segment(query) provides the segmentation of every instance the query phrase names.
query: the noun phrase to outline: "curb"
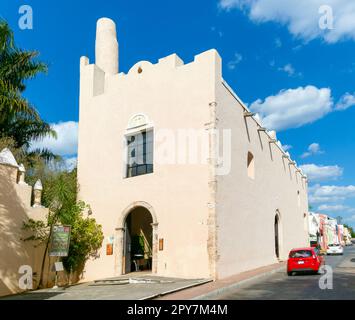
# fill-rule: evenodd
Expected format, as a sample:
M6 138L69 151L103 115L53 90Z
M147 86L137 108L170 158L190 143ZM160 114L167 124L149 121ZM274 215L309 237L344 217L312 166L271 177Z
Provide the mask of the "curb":
M270 276L275 273L285 270L285 266L282 266L270 271L265 272L254 276L250 278L245 279L227 286L217 289L205 294L193 298L190 300L216 300L221 294L225 295L242 286L250 282Z
M202 285L214 281L210 279L208 279L200 282L188 285L174 289L161 293L156 294L149 296L138 299L140 300L150 300L158 298L163 296L181 291Z

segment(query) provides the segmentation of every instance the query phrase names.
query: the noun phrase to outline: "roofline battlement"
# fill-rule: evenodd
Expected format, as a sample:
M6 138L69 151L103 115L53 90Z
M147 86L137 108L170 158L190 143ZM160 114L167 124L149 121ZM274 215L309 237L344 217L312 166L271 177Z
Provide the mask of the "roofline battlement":
M195 55L193 61L186 63L175 53L169 55L161 58L155 63L146 60L138 61L131 67L127 73L119 72L119 49L116 32L116 24L110 19L106 18L102 18L97 21L95 55L96 63L90 64L89 58L85 56L80 57L80 76L83 86L89 86L90 90L85 90L86 94L92 97L98 96L104 94L110 86L111 79L123 79L127 77L138 77L147 72L154 71L169 70L175 70L181 67L185 67L200 64L207 68L202 69L201 76L205 75L209 72L213 72L216 76L217 82L219 77L223 85L244 110L245 115L253 119L256 123L260 130L264 131L269 139L269 142L275 144L285 158L289 159L290 165L294 165L296 169L307 182L307 177L291 158L289 153L284 150L281 143L277 138L275 131L269 131L262 127L261 119L258 114L252 113L235 92L222 77L222 59L216 49L211 49Z
M80 68L82 71L84 67L95 66L103 72L107 76L113 77L118 75L122 77L134 73L142 73L146 68L150 69L154 67L162 67L160 66L167 67L173 69L194 64L194 63L198 63L205 60L204 57L212 55L216 55L220 58L218 51L213 48L195 55L193 60L188 63L184 63L184 61L175 53L169 55L158 59L158 63L153 63L147 60L142 60L137 62L131 67L127 73L123 72L118 73L114 74L110 73L106 73L97 63L90 63L88 56L82 56L80 59Z
M127 73L119 72L119 44L117 38L117 30L115 22L108 18L102 18L97 21L95 49L95 62L90 64L89 58L85 56L80 57L80 68L81 92L84 96L91 97L103 94L108 87L111 80L115 77L122 78L133 75L139 75L144 72L152 70L158 70L168 69L175 70L178 68L195 64L203 64L205 68L201 69L201 75L204 77L208 71L216 74L216 76L222 77L221 58L216 49L211 49L194 56L194 60L186 65L183 60L175 53L159 59L157 63L153 63L149 61L139 61L133 65Z
M277 139L276 135L276 131L271 131L265 130L265 133L268 137L270 141L275 140L277 140L275 144L282 154L287 156L290 160L290 164L293 164L298 172L300 172L301 176L306 179L306 182L308 182L308 178L307 177L297 165L298 164L294 161L293 161L289 153L285 151L282 147L281 142ZM252 113L249 109L224 79L222 79L222 83L224 86L237 101L242 107L246 113ZM262 123L261 125L260 120L254 114L251 118L255 121L258 127L262 128Z

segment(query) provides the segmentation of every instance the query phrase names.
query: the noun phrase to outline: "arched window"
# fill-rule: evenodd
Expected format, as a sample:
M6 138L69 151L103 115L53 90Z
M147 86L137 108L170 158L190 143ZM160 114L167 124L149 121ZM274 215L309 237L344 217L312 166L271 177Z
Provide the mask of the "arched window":
M280 233L279 226L280 220L278 212L275 217L274 223L274 227L275 245L275 253L278 260L280 257Z
M153 129L148 131L142 131L134 134L127 137L128 156L127 171L127 177L133 177L146 174L153 173Z
M298 207L302 206L301 205L301 201L300 192L298 189L297 194Z
M153 161L154 141L154 137L153 126L148 117L143 114L137 114L130 119L129 124L127 128L125 137L126 143L127 153L126 160L127 158L126 169L126 177L128 178L142 175L146 174L153 173Z
M255 162L253 154L250 152L248 152L247 161L247 169L248 177L252 179L255 179Z

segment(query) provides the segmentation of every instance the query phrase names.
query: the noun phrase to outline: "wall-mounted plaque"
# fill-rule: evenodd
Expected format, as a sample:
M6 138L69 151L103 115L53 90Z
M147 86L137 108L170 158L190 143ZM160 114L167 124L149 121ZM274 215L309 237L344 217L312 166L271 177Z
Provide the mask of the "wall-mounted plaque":
M159 251L163 251L164 249L164 239L159 239Z

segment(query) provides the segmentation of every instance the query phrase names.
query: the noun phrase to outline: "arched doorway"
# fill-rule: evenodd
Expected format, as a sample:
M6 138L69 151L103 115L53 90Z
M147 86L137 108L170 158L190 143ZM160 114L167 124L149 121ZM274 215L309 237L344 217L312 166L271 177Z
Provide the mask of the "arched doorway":
M151 214L145 207L136 207L130 212L126 218L125 223L123 254L124 273L126 274L131 272L152 270L153 246L153 229L152 225L153 221Z
M277 259L280 259L280 229L279 222L280 224L280 219L278 214L276 214L275 217L274 226L275 244L275 252Z
M151 270L153 274L157 273L158 239L158 223L156 214L152 206L145 202L141 201L137 201L128 206L122 213L119 218L116 230L116 244L117 248L115 258L115 274L120 275L139 270Z

